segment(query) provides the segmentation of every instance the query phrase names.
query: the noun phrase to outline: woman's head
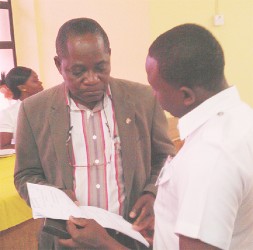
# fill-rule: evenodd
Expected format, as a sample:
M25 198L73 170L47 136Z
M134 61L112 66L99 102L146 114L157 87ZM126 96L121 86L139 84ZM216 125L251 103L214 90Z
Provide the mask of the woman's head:
M5 74L2 74L1 85L5 85L9 88L13 95L13 99L17 100L20 99L22 100L26 98L43 90L42 84L39 80L37 75L32 69L20 66L19 66L10 70L8 74L5 77Z

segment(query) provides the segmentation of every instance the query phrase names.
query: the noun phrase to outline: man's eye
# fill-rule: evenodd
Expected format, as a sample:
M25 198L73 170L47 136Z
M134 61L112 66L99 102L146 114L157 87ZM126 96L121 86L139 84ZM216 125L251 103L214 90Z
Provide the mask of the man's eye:
M82 75L82 71L77 71L79 72L72 72L72 76L73 75L77 77Z
M104 72L104 69L100 68L96 69L96 71L100 73Z
M96 66L96 71L99 72L104 72L106 69L106 67L102 66L98 66L97 68Z

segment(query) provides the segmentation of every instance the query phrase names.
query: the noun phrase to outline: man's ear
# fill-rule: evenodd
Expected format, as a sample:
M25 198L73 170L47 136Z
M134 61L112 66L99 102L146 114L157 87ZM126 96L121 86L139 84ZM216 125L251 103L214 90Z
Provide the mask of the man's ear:
M182 94L183 98L183 102L186 107L188 107L194 104L196 100L196 96L194 91L190 88L185 86L181 86L183 87L180 87L180 90Z
M54 59L55 64L60 74L61 74L61 59L57 56L55 56Z

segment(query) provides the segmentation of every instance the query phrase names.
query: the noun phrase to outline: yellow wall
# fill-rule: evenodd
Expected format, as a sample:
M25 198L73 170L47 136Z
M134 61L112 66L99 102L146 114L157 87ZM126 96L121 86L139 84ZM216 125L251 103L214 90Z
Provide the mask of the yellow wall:
M54 44L56 35L60 25L71 18L84 16L96 19L105 28L111 42L112 52L112 75L118 77L147 83L144 65L148 48L151 42L161 33L176 25L188 22L195 23L205 26L217 37L224 49L226 61L226 74L229 84L237 86L243 99L253 107L253 53L253 0L248 0L12 0L15 38L16 42L18 64L33 67L39 74L46 88L61 82L61 78L54 65L53 58L55 54ZM213 25L213 18L215 14L224 14L225 24L218 27Z
M27 19L35 24L36 32L32 31L33 34L36 33L38 44L37 56L39 57L39 75L46 87L52 86L63 81L54 64L53 58L55 55L55 40L59 27L66 21L72 18L81 17L89 17L98 21L106 31L110 39L112 50L112 76L147 83L144 64L147 51L151 41L150 29L148 11L148 2L135 0L13 0L13 7L14 25L20 28L19 23L20 19ZM14 27L14 31L16 35L17 51L18 64L25 64L26 54L33 52L25 44L22 35ZM29 6L29 10L27 11L19 6ZM30 29L28 28L25 33L29 37ZM34 13L30 13L32 4L34 8ZM30 15L35 17L30 20ZM26 61L30 64L30 59ZM28 24L23 22L25 26Z
M159 0L150 1L150 17L151 21L152 39L156 38L161 33L177 25L188 22L200 24L210 30L217 38L223 47L225 55L225 60L226 64L225 71L229 84L237 86L241 94L242 99L248 103L253 107L253 0ZM215 26L213 20L215 14L224 14L224 26Z
M17 61L18 65L26 66L32 68L39 73L38 42L37 32L35 18L36 16L34 10L34 0L26 0L22 1L18 0L12 0L13 24L14 22L14 35L16 47L17 57Z

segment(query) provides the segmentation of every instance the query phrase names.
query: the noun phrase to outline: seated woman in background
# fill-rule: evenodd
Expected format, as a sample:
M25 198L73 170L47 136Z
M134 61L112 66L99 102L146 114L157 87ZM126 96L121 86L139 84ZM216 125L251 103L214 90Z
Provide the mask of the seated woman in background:
M38 76L32 69L24 67L19 66L10 70L6 77L4 73L1 74L0 87L4 85L11 91L12 95L12 99L17 100L17 102L7 108L0 111L0 149L11 149L15 147L15 137L17 121L18 111L22 100L43 90L42 83L38 78Z

